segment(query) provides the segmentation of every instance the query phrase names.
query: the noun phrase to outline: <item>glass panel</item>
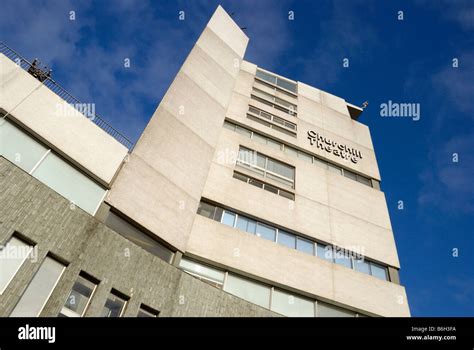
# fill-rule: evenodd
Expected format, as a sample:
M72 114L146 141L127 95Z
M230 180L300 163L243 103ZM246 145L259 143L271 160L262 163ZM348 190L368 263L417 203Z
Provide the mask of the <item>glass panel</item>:
M173 255L173 252L155 239L137 227L111 211L110 210L105 222L106 225L130 241L152 254L167 262L170 262Z
M279 195L283 197L287 198L291 200L294 200L295 199L294 194L280 189L279 191Z
M249 178L246 176L238 173L234 173L233 176L235 178L240 180L244 182L247 182Z
M104 196L106 190L89 178L64 161L53 153L49 153L46 157L32 174L36 178L50 187L58 193L92 215L94 215L97 208Z
M318 158L314 157L314 164L315 164L320 167L324 169L327 169L328 168L328 164L327 163L323 161Z
M346 310L342 308L318 301L317 303L318 317L355 317L355 312L349 311L351 310Z
M294 168L290 166L284 164L278 161L277 161L270 158L268 160L267 166L267 170L273 172L289 179L294 180Z
M295 149L289 146L286 146L285 144L285 150L284 150L286 154L287 154L294 157L298 157L298 151Z
M297 296L292 295L288 293L275 289L272 294L272 304L271 309L274 311L286 316L293 317L314 317L315 305L314 301Z
M237 219L236 228L237 228L243 231L247 231L248 221L250 221L246 218L239 215Z
M279 230L278 233L278 243L282 245L286 246L290 248L295 249L296 245L296 236L290 233L286 232L282 230Z
M338 167L328 163L328 169L330 172L337 173L340 175L343 173L341 171L342 169Z
M314 162L313 161L313 157L312 156L300 151L298 153L298 158L299 158L310 163Z
M259 109L252 106L249 106L249 112L253 113L257 115L261 114L260 113L260 110Z
M335 249L334 251L335 263L340 265L345 266L349 268L352 268L352 260L351 256L347 254L344 250Z
M224 288L224 290L241 298L263 307L269 308L270 298L270 287L230 274L228 274L226 282Z
M256 228L257 222L254 220L248 219L247 233L248 232L254 234L256 233Z
M235 131L236 125L226 121L224 123L224 128L234 131Z
M267 137L265 137L259 134L254 133L253 136L253 140L254 140L260 143L265 144L267 143Z
M210 279L221 284L224 282L225 273L222 271L206 265L201 264L191 260L182 257L179 267L184 270L196 275Z
M0 295L3 293L20 268L24 262L28 257L33 249L31 245L25 242L14 236L12 236L5 245L4 247L0 247Z
M200 202L199 205L197 213L208 218L213 219L214 217L216 207L215 206L208 203L202 202ZM234 176L235 178L235 173Z
M276 76L270 74L260 70L257 70L256 72L256 76L261 79L271 83L274 84L276 84Z
M31 282L10 315L12 317L37 317L41 312L63 272L65 268L65 266L49 256L47 256L36 273Z
M278 194L279 189L276 187L266 184L264 185L264 189L275 194Z
M248 115L247 114L247 118L259 123L268 127L271 125L271 124L267 122L262 120L259 118Z
M388 280L386 268L378 264L371 262L370 263L371 269L371 273L373 276L378 278L382 280Z
M293 130L296 130L296 125L292 123L285 121L285 124L284 125L289 128Z
M356 174L347 170L344 169L344 176L353 180L356 180Z
M234 227L235 216L236 216L235 214L226 210L225 210L223 215L222 222L224 224L229 226Z
M369 262L366 261L362 259L355 259L354 262L354 266L355 270L368 274L370 274L370 271Z
M314 242L298 237L297 240L297 250L304 252L311 255L314 255Z
M239 126L236 126L236 132L248 138L252 137L251 136L251 131L247 129L243 128Z
M267 172L266 175L268 178L278 182L285 185L286 186L293 188L293 182L289 180L284 179L279 176L275 175L271 175L273 174Z
M279 124L281 125L285 125L285 120L281 118L275 116L273 119L274 122Z
M297 92L297 84L280 78L278 78L277 81L277 85L285 89L295 93Z
M105 304L101 314L102 317L107 317L111 318L116 317L120 317L124 309L126 304L126 300L112 293L109 296Z
M372 187L371 184L371 180L362 176L358 175L357 176L357 181L361 183L370 187Z
M159 312L148 307L142 304L137 315L137 317L157 317L159 314Z
M272 119L272 115L271 114L266 112L262 110L260 112L260 116L265 118L269 120L271 120Z
M8 121L0 119L0 154L13 163L24 170L29 173L33 168L45 154L48 149L37 142L32 138Z
M256 234L260 237L268 240L275 241L276 231L273 227L260 223L257 224Z
M239 150L238 156L238 160L242 162L252 164L254 160L254 152L248 149L241 147Z
M296 134L293 132L278 126L274 125L272 125L272 129L275 130L279 131L279 132L283 133L292 137L296 137Z
M267 142L268 145L273 148L277 150L281 150L282 148L282 143L281 143L277 141L271 140L273 139L268 139Z
M250 178L248 183L259 188L263 188L264 183L255 179Z
M321 244L318 243L317 246L317 256L330 262L333 262L333 254L332 247L328 245L328 246Z
M96 286L96 284L86 279L81 276L80 275L78 279L75 283L65 303L64 307L74 312L79 316L83 315L86 308L93 292Z

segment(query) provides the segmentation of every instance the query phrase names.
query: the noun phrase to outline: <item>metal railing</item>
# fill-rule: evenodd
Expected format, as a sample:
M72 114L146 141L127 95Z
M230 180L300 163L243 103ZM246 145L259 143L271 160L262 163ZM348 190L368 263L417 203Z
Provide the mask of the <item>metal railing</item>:
M83 105L83 104L55 81L49 77L43 81L43 84L74 108L99 127L106 132L131 151L133 147L133 142L128 138L116 129L99 115L95 113L91 116L90 115L86 116L82 109L77 107ZM32 67L32 63L25 59L20 55L1 41L0 42L0 53L3 54L14 62L19 66L27 71Z

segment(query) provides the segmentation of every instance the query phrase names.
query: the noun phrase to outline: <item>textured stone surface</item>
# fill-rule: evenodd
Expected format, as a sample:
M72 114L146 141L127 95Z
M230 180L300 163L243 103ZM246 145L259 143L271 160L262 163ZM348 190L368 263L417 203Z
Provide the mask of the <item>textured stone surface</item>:
M85 316L99 316L110 291L113 288L130 297L124 316L136 316L141 303L160 311L160 316L271 316L277 314L229 294L207 284L185 273L145 251L121 236L79 208L71 209L67 200L2 157L0 157L0 243L4 244L15 231L35 242L38 248L38 259L34 262L30 260L24 263L6 290L0 297L0 316L8 316L33 277L45 256L51 254L69 264L44 308L40 316L56 316L63 305L81 269L99 280L101 280Z

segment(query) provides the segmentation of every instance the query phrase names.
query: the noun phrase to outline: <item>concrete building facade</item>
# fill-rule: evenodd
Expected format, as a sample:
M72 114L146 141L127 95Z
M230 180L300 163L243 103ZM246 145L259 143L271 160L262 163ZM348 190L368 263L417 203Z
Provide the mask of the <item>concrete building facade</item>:
M384 316L410 316L406 293L399 280L399 261L369 129L357 121L362 109L317 88L277 75L243 59L249 39L222 8L218 7L182 66L134 148L130 149L82 114L4 54L0 54L0 107L4 117L0 121L0 242L3 246L0 264L4 271L0 281L0 315L5 316L277 316ZM9 256L23 248L24 256ZM29 291L38 287L43 292L34 295ZM58 105L65 105L58 114Z

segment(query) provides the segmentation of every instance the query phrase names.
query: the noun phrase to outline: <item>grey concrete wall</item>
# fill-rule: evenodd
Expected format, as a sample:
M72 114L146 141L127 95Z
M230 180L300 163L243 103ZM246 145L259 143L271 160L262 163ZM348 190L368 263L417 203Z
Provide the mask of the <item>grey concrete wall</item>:
M0 298L0 317L9 315L48 252L69 264L43 310L40 316L57 316L67 297L70 290L80 271L84 271L101 281L85 316L96 316L100 314L109 292L113 288L130 297L124 316L136 316L141 302L159 311L161 316L271 316L277 314L224 292L201 281L183 272L140 248L113 231L79 208L71 209L68 201L2 157L0 159L0 243L4 243L15 231L38 244L38 261L27 260L21 268Z

